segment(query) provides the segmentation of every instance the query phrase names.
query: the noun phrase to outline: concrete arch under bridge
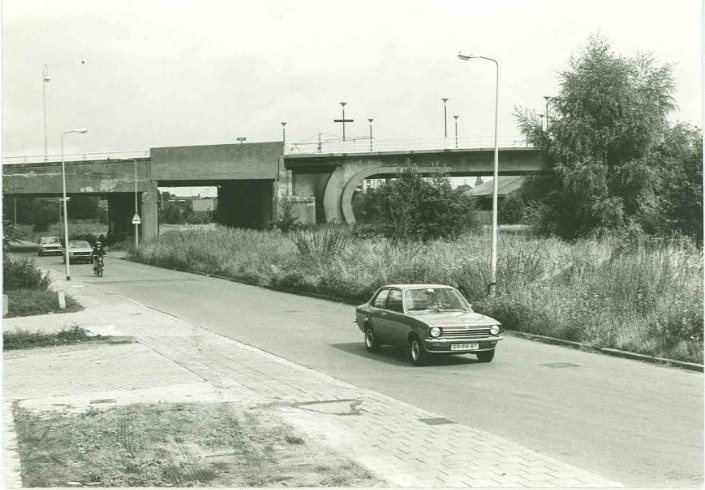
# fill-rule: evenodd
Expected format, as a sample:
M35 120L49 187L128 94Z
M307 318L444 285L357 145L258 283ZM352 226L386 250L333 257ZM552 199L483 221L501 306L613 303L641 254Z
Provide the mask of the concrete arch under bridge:
M287 155L285 159L286 167L292 171L292 187L294 195L310 195L315 198L317 221L348 223L355 223L355 218L352 206L353 193L364 180L373 177L393 177L400 167L411 164L415 166L425 175L441 173L451 176L492 176L494 166L494 149L446 150L376 153L358 155L349 154L331 155ZM525 175L535 173L541 168L541 161L537 151L532 148L500 148L499 153L499 161L500 175Z

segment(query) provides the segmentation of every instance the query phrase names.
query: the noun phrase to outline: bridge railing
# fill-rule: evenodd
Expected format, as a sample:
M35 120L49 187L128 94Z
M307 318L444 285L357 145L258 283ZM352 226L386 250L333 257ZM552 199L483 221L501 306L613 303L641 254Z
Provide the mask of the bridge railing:
M479 137L464 137L432 138L388 139L352 138L345 141L339 140L327 140L287 144L285 148L285 155L293 155L357 153L436 150L444 150L494 148L494 136L481 136ZM521 136L504 136L498 138L498 146L503 148L512 147L519 148L530 147Z
M64 154L64 161L99 161L122 160L134 158L150 158L150 150L129 150L127 151L97 152ZM3 165L30 163L57 162L61 162L61 154L54 154L42 155L3 156L2 161Z

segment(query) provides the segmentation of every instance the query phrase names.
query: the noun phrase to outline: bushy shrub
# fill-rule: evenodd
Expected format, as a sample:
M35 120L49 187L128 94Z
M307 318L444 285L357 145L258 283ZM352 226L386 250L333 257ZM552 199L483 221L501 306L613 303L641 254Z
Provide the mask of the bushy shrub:
M377 189L372 189L356 204L364 221L373 224L378 231L385 236L399 240L430 240L439 238L456 237L467 230L479 227L472 198L461 190L453 189L448 178L436 176L431 178L424 178L414 166L409 163L399 169L396 178Z
M300 227L301 223L299 222L299 218L293 214L293 209L294 203L290 201L285 201L281 206L282 211L280 216L275 226L284 233L288 233L290 231Z
M328 226L321 231L299 230L289 235L296 246L299 253L304 260L316 262L326 261L336 256L343 250L350 238L347 228L332 226Z
M32 259L26 258L16 258L3 253L3 291L24 290L28 289L47 290L50 283L48 272L44 276Z

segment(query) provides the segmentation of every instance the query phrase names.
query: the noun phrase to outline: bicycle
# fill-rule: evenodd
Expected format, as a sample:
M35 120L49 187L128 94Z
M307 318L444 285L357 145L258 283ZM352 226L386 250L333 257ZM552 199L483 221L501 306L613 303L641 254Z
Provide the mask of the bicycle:
M104 265L103 258L101 257L97 257L93 259L95 263L94 266L94 274L99 277L103 277Z

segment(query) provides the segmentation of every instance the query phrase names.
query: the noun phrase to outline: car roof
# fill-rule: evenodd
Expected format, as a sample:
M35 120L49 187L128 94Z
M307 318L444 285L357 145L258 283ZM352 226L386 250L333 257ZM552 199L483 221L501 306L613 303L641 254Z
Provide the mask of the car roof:
M384 288L396 288L405 290L410 289L426 289L433 288L431 289L442 288L448 288L455 289L451 287L453 286L438 284L427 284L424 283L420 284L392 284L381 286Z

